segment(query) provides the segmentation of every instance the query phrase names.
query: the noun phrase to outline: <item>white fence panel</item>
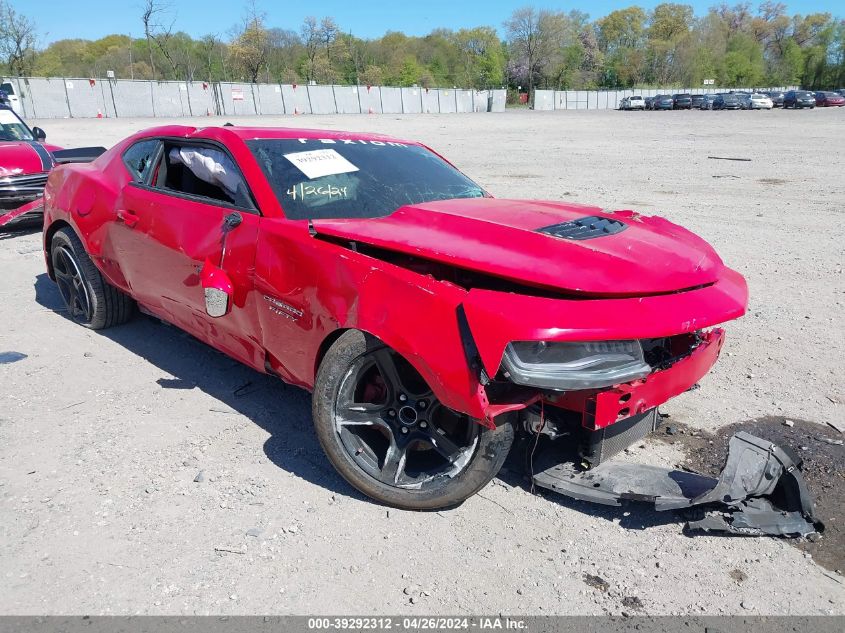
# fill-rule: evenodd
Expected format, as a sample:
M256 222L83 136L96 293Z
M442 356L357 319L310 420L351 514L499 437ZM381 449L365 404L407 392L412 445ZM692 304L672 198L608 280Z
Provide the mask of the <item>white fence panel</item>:
M259 84L257 87L258 113L265 115L280 115L285 114L285 110L282 95L281 86L273 84Z
M333 86L334 96L337 114L357 114L361 112L361 106L358 93L359 89L357 86Z
M546 111L554 109L554 91L550 90L535 90L534 95L533 109L536 111Z
M418 87L403 87L401 90L402 112L408 114L422 113L422 100L421 93L422 89Z
M308 92L305 86L293 84L294 85L282 85L282 96L284 104L285 114L310 114L311 110Z
M506 104L507 92L505 89L492 90L492 112L504 112L506 108Z
M337 114L337 108L334 99L334 92L331 86L306 86L310 102L312 114Z
M440 111L438 94L437 90L425 88L422 93L422 105L424 113L439 113Z
M146 81L117 81L112 83L111 89L114 93L116 117L151 117L156 115L153 109L153 91L151 83Z
M456 112L461 113L468 113L474 111L473 94L471 90L456 89L455 92L456 108Z
M388 114L402 114L402 98L401 89L397 87L381 87L381 96L382 112Z
M438 92L438 96L440 113L456 113L457 111L456 90L440 89Z
M93 84L87 79L66 80L67 98L71 115L75 118L94 118L107 116L107 110L104 99L103 88L96 79Z
M358 86L358 94L361 113L375 114L382 114L381 89L377 86Z
M19 93L20 101L23 105L24 114L28 118L68 118L71 114L69 109L65 89L65 79L59 79L30 78L30 79L11 80Z

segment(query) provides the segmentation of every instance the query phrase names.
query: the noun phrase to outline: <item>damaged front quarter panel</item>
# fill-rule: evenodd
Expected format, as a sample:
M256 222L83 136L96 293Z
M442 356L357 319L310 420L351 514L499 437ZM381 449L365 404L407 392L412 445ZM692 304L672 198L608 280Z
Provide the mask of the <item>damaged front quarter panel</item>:
M537 485L577 499L608 505L620 505L623 500L651 502L658 511L703 507L711 512L702 519L689 522L688 529L747 535L805 536L825 529L816 516L813 499L799 470L800 460L778 445L745 432L738 432L730 440L725 464L718 478L652 466L610 461L590 470L580 472L574 464L563 462L545 466L542 462L533 477ZM550 450L543 461L549 465Z

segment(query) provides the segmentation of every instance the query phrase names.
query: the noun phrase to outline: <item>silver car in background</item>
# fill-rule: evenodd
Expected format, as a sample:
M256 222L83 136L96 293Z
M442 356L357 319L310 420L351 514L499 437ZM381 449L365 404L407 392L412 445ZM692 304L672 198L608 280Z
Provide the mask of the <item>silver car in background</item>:
M762 109L771 110L774 106L772 99L767 95L763 93L742 94L741 101L741 108L747 110Z

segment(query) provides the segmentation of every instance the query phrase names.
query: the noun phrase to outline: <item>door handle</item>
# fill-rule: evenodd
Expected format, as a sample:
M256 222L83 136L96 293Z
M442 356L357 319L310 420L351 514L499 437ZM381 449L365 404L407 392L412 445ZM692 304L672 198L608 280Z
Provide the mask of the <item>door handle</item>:
M128 210L117 210L117 216L118 220L122 221L128 228L133 228L137 223L140 217Z

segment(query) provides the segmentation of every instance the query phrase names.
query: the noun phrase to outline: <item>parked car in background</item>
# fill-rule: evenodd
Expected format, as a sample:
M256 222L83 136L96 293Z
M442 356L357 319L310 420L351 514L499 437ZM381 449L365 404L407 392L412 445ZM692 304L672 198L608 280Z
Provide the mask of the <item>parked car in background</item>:
M753 109L762 109L771 110L773 107L773 102L765 93L752 93L742 99L742 109L752 110Z
M653 110L670 110L674 109L674 98L670 95L656 95L653 99Z
M674 109L692 109L692 95L685 93L683 94L677 94L673 95L673 105Z
M0 83L0 91L6 94L6 105L8 106L18 114L22 114L22 108L17 93L13 84L9 82Z
M780 91L774 91L766 93L772 101L774 108L783 107L784 92Z
M715 100L718 95L714 94L706 94L701 102L698 109L705 110L713 110L713 104Z
M741 101L738 95L731 93L721 94L717 95L713 103L712 109L717 110L737 110L741 109Z
M642 96L638 95L635 95L624 98L620 103L620 110L645 110L645 102Z
M42 215L42 196L49 172L58 164L73 162L90 162L106 150L101 147L78 148L66 150L46 143L46 133L38 127L29 127L10 107L0 105L0 226L4 231L10 228L27 226L34 222L40 222Z
M645 97L644 100L645 109L648 110L653 110L653 107L654 97Z
M808 91L798 90L791 90L784 95L783 108L808 108L813 109L816 105L816 101L814 93Z
M691 102L692 109L701 109L701 104L704 102L706 95L700 94L696 94L691 97L692 104Z
M820 91L815 93L815 102L818 107L840 107L845 106L845 97L836 92L828 91Z

